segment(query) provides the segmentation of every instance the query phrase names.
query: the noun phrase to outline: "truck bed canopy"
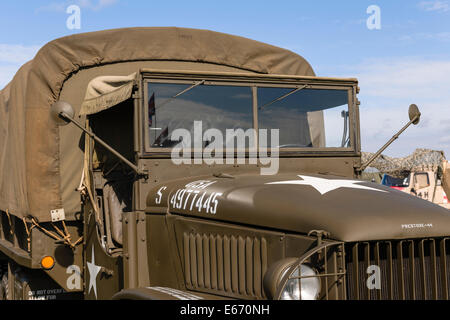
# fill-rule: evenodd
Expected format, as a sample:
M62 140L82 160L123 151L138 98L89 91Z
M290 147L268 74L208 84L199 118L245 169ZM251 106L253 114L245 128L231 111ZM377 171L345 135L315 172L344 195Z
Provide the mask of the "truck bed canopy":
M73 144L81 136L61 138L59 129L50 117L49 109L54 102L58 100L65 84L74 75L89 69L124 62L149 61L176 61L206 63L237 68L246 72L310 76L314 76L314 72L307 61L293 52L245 38L209 31L169 27L167 28L136 28L118 29L73 35L55 40L44 46L37 54L34 59L23 66L8 85L0 93L0 211L8 211L19 218L30 214L43 222L51 220L50 210L66 208L62 195L64 191L61 182L61 150L67 150L64 144ZM70 170L70 177L64 177L65 181L69 179L80 180L81 167L77 170ZM83 98L86 92L78 92ZM79 196L72 192L73 197Z

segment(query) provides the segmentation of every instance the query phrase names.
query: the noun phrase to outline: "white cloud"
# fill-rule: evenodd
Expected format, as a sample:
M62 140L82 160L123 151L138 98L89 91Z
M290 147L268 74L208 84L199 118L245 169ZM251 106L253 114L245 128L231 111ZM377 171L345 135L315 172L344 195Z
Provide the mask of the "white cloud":
M0 90L1 90L11 81L18 69L18 67L14 66L1 66L0 64Z
M430 99L436 99L436 93L440 96L444 95L448 98L450 95L448 88L450 77L450 60L430 60L414 58L403 58L399 59L372 60L366 62L358 66L357 74L365 86L361 89L365 94L376 97L381 96L389 98L404 98L413 94L420 97Z
M97 0L99 1L91 0L80 0L76 2L78 2L81 8L86 8L91 9L95 11L97 11L109 6L116 4L119 1L117 0Z
M432 60L416 58L372 60L358 66L344 76L352 76L358 78L361 91L359 98L362 102L360 111L362 143L363 151L375 151L397 132L408 120L407 111L410 104L414 103L418 105L423 115L418 126L411 126L384 152L388 155L397 156L403 156L413 152L417 148L428 148L445 151L446 156L450 158L450 60Z
M423 33L413 33L415 34L401 36L399 39L400 41L411 42L419 40L434 40L444 42L450 42L450 32L445 32L427 33L421 32Z
M433 1L423 1L419 3L419 7L424 10L427 11L431 11L446 12L450 10L450 5L449 1L444 1L437 0Z
M11 81L15 74L21 66L30 60L32 60L41 47L42 46L36 45L28 46L17 44L0 44L0 90L5 86Z
M36 9L36 13L43 12L65 12L68 6L73 5L77 5L81 8L96 11L98 11L115 4L119 2L119 0L82 0L70 1L66 1L54 2L47 4L49 5L42 6Z
M17 64L22 64L32 59L40 48L42 46L28 46L13 44L0 44L0 63Z
M35 13L46 12L65 12L65 11L67 7L67 3L50 3L50 4L39 7L35 10Z

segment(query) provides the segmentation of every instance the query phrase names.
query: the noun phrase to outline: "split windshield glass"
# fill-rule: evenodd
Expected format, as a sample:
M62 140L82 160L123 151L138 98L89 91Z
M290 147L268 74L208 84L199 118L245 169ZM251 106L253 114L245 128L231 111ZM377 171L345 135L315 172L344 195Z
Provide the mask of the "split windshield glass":
M158 83L153 81L148 83L148 105L147 109L149 142L151 148L170 148L180 143L179 139L171 140L172 132L177 129L186 129L194 140L194 132L202 132L202 146L205 147L212 142L208 135L208 129L218 129L224 137L223 146L227 144L226 131L240 129L244 131L257 127L266 131L268 139L258 139L261 147L298 148L346 148L350 147L349 128L348 89L318 89L303 85L288 88L280 87L259 86L255 89L257 105L254 106L253 91L251 86L225 85L211 85L201 81L186 83ZM274 129L279 131L279 140L276 144L270 141L271 133ZM246 140L246 147L249 147L250 140ZM257 114L257 124L253 114Z
M188 89L193 85L179 84L166 84L150 83L148 93L149 99L148 116L149 122L150 146L162 148L172 147L179 142L170 140L174 129L185 129L190 132L192 138L194 138L194 125L198 126L196 131L205 133L203 147L207 146L210 141L207 131L211 129L218 129L225 138L226 129L243 129L244 131L253 127L252 92L251 87L231 86L199 85L183 93L184 90Z
M279 129L279 140L280 148L296 148L315 147L319 148L328 147L346 147L349 145L348 132L348 90L321 89L309 89L301 87L297 89L285 88L264 87L266 88L258 88L258 119L259 129ZM284 98L276 100L279 97Z

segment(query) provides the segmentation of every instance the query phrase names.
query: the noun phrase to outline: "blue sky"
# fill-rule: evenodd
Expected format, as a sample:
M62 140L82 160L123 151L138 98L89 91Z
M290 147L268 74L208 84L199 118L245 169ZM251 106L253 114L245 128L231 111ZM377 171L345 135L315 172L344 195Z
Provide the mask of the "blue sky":
M403 156L413 152L415 148L430 148L444 151L450 157L450 0L367 1L363 0L327 1L228 1L76 0L69 1L49 0L29 1L18 0L0 2L0 87L4 86L12 77L20 65L32 58L42 45L56 38L74 33L133 26L174 26L207 29L243 36L289 49L305 57L320 76L346 76L357 77L360 81L362 151L374 151L393 135L407 120L407 110L410 103L417 103L421 109L423 116L421 123L405 132L385 153L391 156ZM66 26L67 6L77 4L81 9L81 30L69 30ZM381 30L368 30L366 23L370 15L366 11L370 5L377 5L381 11Z

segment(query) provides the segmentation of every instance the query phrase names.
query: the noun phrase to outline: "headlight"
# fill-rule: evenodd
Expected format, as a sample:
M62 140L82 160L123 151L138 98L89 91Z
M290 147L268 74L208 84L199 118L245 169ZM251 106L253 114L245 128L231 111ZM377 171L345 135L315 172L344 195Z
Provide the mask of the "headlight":
M290 279L287 283L281 294L281 300L313 300L317 299L320 292L320 281L318 277L316 272L310 267L306 265L302 264L299 268L296 269L292 275L292 277L305 277L300 279L296 278Z
M300 264L294 272L290 275L290 279L286 280L288 276L288 272L292 272L292 266L298 262L298 258L286 258L275 263L269 267L264 277L264 289L266 294L269 299L294 300L311 300L318 299L321 291L321 281L319 275L311 265L307 264Z

